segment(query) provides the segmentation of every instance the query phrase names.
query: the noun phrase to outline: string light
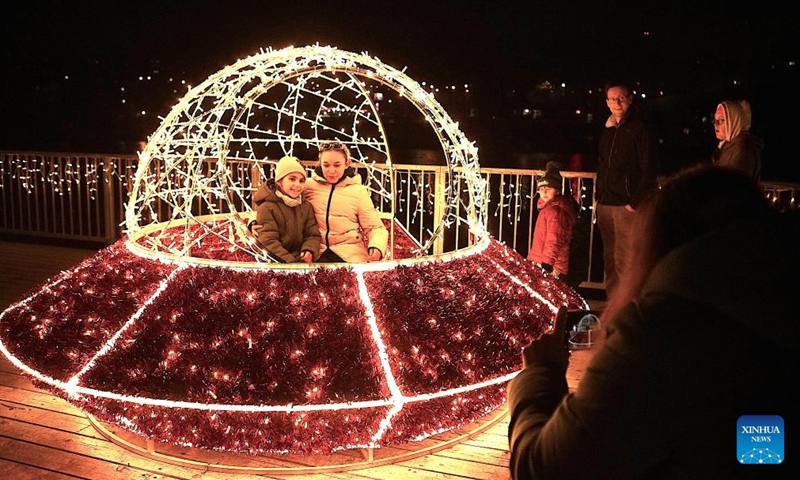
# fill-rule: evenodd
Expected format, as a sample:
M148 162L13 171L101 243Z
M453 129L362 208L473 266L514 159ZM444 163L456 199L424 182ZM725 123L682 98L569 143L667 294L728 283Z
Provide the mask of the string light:
M39 384L101 418L165 442L253 453L271 451L330 451L354 445L379 446L421 438L477 418L504 403L504 384L518 372L520 347L547 329L556 301L578 308L586 304L580 297L506 247L492 240L469 253L401 263L393 268L371 269L361 265L309 271L269 271L151 261L133 254L121 240L0 314L0 350ZM256 417L262 423L248 445L217 435L222 428L248 429ZM62 308L59 301L53 316L53 299L89 286L97 293ZM140 307L114 308L111 299L120 292L139 292ZM343 434L327 427L355 414L362 423ZM294 446L276 438L306 438L300 430L314 427L325 433ZM56 353L65 345L93 345L95 354L72 348L69 355ZM363 374L354 377L333 367L344 363ZM302 413L308 415L289 428L282 419ZM91 318L96 327L86 343L84 323ZM43 338L37 328L46 317L49 325ZM306 381L294 386L287 379L305 377ZM268 373L262 382L253 379L258 372ZM186 424L195 425L191 435L182 431ZM299 338L285 329L294 324ZM275 298L263 293L272 290L280 292ZM503 317L496 326L486 320Z
M228 213L216 221L220 229L229 228L236 239L230 247L267 263L274 262L249 236L241 214L253 211L249 201L250 189L235 186L231 165L260 168L283 155L306 151L326 139L340 139L350 146L356 162L366 170L368 187L380 198L389 203L398 194L392 183L391 159L383 127L371 93L376 86L387 88L408 99L428 120L442 143L450 182L465 182L466 197L460 198L449 185L443 191L446 206L418 250L424 253L453 221L464 221L478 239L486 235L483 218L484 181L480 175L475 144L467 139L430 93L404 73L384 64L376 57L315 45L267 51L244 59L224 68L187 93L169 113L142 152L126 213L127 233L138 247L155 257L163 254L190 257L208 237L220 234L216 229L209 228L196 207L198 203L210 213ZM164 241L159 237L180 222L187 229L181 241ZM211 172L197 166L205 159L216 159ZM344 114L353 116L350 125L336 120ZM371 157L383 159L384 167L378 169ZM415 208L423 208L423 200L419 197ZM456 217L457 210L465 212L466 218Z
M0 350L36 383L101 419L160 442L254 454L269 452L331 452L347 448L384 446L416 440L457 427L489 413L505 402L505 383L519 371L521 347L548 330L557 306L585 307L585 301L571 289L489 237L485 229L487 183L479 173L476 150L424 87L376 59L327 47L313 46L266 51L227 67L187 93L164 119L141 153L126 213L127 236L0 314ZM440 140L445 154L447 186L428 173L407 177L405 207L421 214L433 204L434 191L446 198L444 210L422 246L404 234L397 236L390 261L333 266L273 264L246 234L242 214L250 213L249 190L238 183L237 164L260 168L275 152L292 153L326 138L344 138L367 173L370 187L378 198L397 198L398 186L386 186L392 171L377 168L370 156L382 156L391 165L382 125L371 99L371 81L390 88L421 111ZM457 222L466 223L474 240L471 246L436 256L420 256L444 230ZM344 113L354 118L346 129L338 121ZM60 171L52 176L57 182L73 173ZM304 99L316 100L318 108L307 108Z

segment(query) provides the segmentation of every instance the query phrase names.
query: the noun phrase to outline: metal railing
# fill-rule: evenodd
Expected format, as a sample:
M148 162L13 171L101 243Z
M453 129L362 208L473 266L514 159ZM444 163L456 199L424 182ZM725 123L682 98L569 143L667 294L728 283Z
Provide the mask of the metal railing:
M125 210L138 161L137 156L32 152L0 152L0 232L111 244L124 235ZM496 239L526 256L528 251L536 219L536 185L544 171L531 169L481 168L487 186L486 229ZM375 194L373 200L379 210L391 213L420 244L425 244L444 212L445 188L449 183L448 168L439 166L393 164L393 196ZM602 253L593 216L595 174L591 172L562 172L580 208L579 220L575 228L571 264L572 276L582 287L603 288ZM432 245L431 253L445 252L468 246L471 240L464 217L467 203L463 201L457 204L452 215L453 223ZM234 182L241 187L254 191L269 172L262 172L251 163L233 162L228 165ZM766 195L779 208L797 208L797 185L777 182L762 182ZM385 171L367 171L366 182L387 182ZM463 195L463 186L457 178L453 186L457 197ZM170 217L169 205L156 207L160 216ZM219 212L227 209L220 199Z

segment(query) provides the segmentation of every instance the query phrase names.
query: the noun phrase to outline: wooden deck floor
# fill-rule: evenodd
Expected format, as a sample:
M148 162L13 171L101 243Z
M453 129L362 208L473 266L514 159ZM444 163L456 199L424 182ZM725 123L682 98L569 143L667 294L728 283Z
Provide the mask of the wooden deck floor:
M424 441L417 445L400 448L382 449L381 454L402 454L412 450L427 448L434 452L397 463L334 473L276 474L233 474L169 463L133 453L105 438L91 423L85 414L64 400L37 388L4 356L0 357L0 477L13 480L82 478L91 479L201 479L232 478L343 479L508 479L508 455L507 442L508 416L502 410L500 419L485 430L446 448L440 447L464 436L465 431L449 432ZM61 271L75 265L96 251L0 240L0 312L22 298L26 293ZM352 462L361 453L351 451L325 457L235 457L236 465L246 465L255 471L265 468ZM573 354L568 376L570 388L575 388L593 352L584 351ZM230 463L231 457L211 452L202 454L202 461ZM190 452L197 459L198 451Z

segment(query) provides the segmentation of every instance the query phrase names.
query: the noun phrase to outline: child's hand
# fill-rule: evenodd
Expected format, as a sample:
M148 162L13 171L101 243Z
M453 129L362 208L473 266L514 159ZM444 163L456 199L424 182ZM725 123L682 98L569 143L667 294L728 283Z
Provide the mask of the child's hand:
M310 264L312 262L313 258L311 252L307 251L303 251L300 255L300 259L306 263Z
M368 251L369 257L369 261L372 262L381 260L382 255L380 251L376 248L370 248Z

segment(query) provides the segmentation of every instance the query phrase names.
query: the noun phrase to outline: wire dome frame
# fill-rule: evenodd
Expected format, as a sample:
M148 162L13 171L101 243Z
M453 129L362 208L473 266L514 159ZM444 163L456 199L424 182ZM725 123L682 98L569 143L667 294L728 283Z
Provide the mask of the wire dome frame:
M477 150L433 96L405 73L382 63L377 57L340 50L333 47L316 45L265 51L227 66L188 92L168 114L140 154L139 163L126 211L126 228L130 246L145 256L209 263L230 263L226 260L210 261L195 255L209 239L226 241L231 252L241 253L235 263L259 265L275 262L256 243L246 224L253 211L250 199L254 189L245 182L254 169L265 171L283 155L315 159L317 144L332 139L349 145L355 164L367 171L367 187L377 196L394 204L394 176L388 139L371 91L377 84L389 88L421 112L440 142L446 163L448 183L444 192L445 204L441 218L434 219L434 229L414 255L422 257L437 238L455 222L465 222L476 240L486 239L486 183L480 174ZM459 201L467 218L455 215ZM463 182L465 197L453 186Z

